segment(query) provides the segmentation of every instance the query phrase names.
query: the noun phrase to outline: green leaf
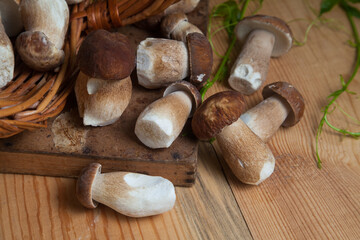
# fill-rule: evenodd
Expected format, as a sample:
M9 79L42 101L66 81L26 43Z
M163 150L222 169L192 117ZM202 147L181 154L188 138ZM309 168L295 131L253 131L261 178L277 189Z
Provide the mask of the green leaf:
M321 3L319 16L320 16L325 13L330 11L335 5L339 3L339 0L322 0Z
M360 11L356 8L352 6L351 6L344 1L342 1L341 6L343 9L351 15L357 18L360 18Z

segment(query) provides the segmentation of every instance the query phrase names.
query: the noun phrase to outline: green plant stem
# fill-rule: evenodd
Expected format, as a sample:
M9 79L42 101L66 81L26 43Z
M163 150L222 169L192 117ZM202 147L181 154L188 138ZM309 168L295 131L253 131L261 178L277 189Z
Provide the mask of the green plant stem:
M214 77L211 81L208 80L206 84L204 86L200 91L202 99L203 100L208 89L213 86L214 83L219 80L219 79L222 75L223 72L222 71L229 60L232 50L235 45L237 39L235 34L233 33L231 37L231 41L228 48L226 52ZM245 1L242 6L242 8L240 14L240 20L244 18L246 10L251 0L245 0Z
M325 123L331 128L348 136L356 137L360 135L360 133L353 133L345 130L339 129L335 127L328 122L327 117L329 110L329 109L335 102L342 93L346 91L350 83L352 82L356 75L358 71L360 64L360 38L358 32L358 31L354 22L353 17L349 12L345 10L346 14L351 26L355 42L356 52L356 62L352 74L348 80L343 86L341 89L336 91L338 93L332 95L332 99L330 101L325 107L323 112L324 112L319 124L316 135L316 151L317 165L320 170L322 167L322 162L319 155L319 139L323 126Z

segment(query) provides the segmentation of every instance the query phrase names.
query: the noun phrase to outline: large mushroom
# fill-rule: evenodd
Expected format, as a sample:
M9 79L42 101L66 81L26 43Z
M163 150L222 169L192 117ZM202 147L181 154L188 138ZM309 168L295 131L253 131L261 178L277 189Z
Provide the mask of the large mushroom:
M31 68L40 71L49 71L59 66L64 61L64 51L62 50L68 27L69 15L69 11L67 3L63 0L54 0L50 1L46 0L22 0L20 4L20 10L23 23L26 31L19 35L16 40L16 48L22 60Z
M172 183L168 180L164 178L156 176L150 176L142 174L126 172L114 172L101 174L101 165L98 163L92 163L83 169L77 181L76 190L76 194L78 199L82 205L88 208L96 208L99 202L124 215L132 217L144 217L163 213L172 209L176 201L175 189Z
M220 147L225 160L234 174L241 182L254 185L258 185L273 173L275 165L275 159L271 151L268 147L256 134L251 131L243 121L239 118L245 108L245 103L242 94L235 91L226 91L215 94L210 97L198 108L193 117L192 122L192 129L194 134L201 140L208 140L215 137Z
M172 84L165 89L163 97L155 101L145 108L138 118L135 127L135 134L143 144L151 148L168 148L180 134L188 118L191 117L194 112L201 102L201 96L195 86L185 81L181 81Z
M233 67L228 81L230 86L235 90L247 95L249 95L258 90L265 80L267 75L270 57L278 57L288 52L292 45L292 34L290 29L284 21L276 17L260 15L256 15L245 18L237 24L235 30L238 40L244 44L242 50Z
M285 127L291 127L299 122L303 115L305 106L303 97L297 89L292 85L286 82L275 82L264 87L262 93L264 100L260 103L243 114L240 118L251 130L265 142L269 140L281 125Z
M116 32L112 33L105 30L97 30L90 33L85 39L80 47L77 57L78 64L81 71L75 85L75 91L78 104L79 113L83 120L84 125L98 126L102 126L111 124L118 120L129 103L131 96L132 88L132 84L130 76L135 64L135 53L128 39L125 35Z

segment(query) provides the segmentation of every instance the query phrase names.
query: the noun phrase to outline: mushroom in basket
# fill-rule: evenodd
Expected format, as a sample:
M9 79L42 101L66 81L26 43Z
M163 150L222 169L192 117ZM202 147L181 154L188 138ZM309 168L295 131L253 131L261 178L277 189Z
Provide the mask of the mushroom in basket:
M97 30L90 33L81 44L77 57L80 73L75 85L75 90L78 106L79 113L83 120L84 125L99 126L103 126L111 124L118 120L128 105L131 97L132 89L132 84L130 76L135 64L135 52L126 36L118 32L111 33L105 30Z

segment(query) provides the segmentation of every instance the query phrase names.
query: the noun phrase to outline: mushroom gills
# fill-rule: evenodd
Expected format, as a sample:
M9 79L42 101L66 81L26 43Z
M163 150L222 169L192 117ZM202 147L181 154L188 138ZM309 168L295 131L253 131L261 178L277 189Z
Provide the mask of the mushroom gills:
M168 148L179 135L183 128L190 114L192 107L192 99L189 94L183 91L176 91L150 104L140 115L136 123L135 130L136 135L142 143L151 148Z
M268 69L269 63L275 40L274 34L264 30L253 30L249 35L243 48L232 69L231 74L229 78L229 84L233 89L238 91L244 94L249 95L256 91L262 84L265 81Z
M278 95L273 95L241 115L240 119L259 137L265 142L269 140L280 127L283 123L287 117L291 110L289 104L285 103L287 102Z

